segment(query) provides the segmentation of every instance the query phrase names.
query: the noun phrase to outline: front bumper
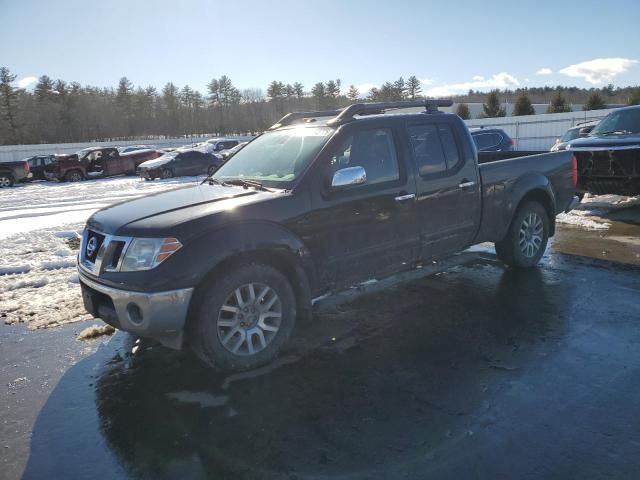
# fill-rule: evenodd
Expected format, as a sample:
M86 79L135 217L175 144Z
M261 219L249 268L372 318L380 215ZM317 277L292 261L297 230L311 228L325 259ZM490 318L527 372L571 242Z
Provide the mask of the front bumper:
M193 288L150 293L132 291L105 286L90 279L79 269L79 275L84 305L88 312L118 329L142 336L154 339L171 348L181 349L183 342L183 332L191 297L193 293Z

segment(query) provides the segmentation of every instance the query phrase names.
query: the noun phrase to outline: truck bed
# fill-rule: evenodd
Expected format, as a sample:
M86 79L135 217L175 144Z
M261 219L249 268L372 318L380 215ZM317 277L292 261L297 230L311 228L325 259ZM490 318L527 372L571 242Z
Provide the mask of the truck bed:
M572 173L571 166L573 154L569 151L547 153L518 151L512 152L481 152L478 159L482 190L482 210L481 225L475 243L487 241L498 241L503 238L520 198L520 192L528 190L531 184L542 181L555 200L554 211L550 213L550 218L555 218L556 214L566 210L572 202L575 193L571 179Z

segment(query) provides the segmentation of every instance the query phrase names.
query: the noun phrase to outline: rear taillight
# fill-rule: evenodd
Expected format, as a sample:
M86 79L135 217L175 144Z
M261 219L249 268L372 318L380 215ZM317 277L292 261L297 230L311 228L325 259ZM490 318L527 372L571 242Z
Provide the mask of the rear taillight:
M26 162L24 162L23 167L24 171L28 173L29 171L29 164Z
M575 154L572 158L571 166L572 172L572 181L574 188L577 186L578 182L578 169L577 160L575 156Z

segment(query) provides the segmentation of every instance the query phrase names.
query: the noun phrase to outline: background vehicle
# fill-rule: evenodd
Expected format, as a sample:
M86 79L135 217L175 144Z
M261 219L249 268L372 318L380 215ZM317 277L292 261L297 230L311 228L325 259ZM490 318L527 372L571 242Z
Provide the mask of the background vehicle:
M28 161L22 160L20 161L14 161L0 162L0 188L5 188L13 186L17 182L27 179L29 172L29 166Z
M206 153L196 150L182 152L178 151L166 153L157 159L148 161L139 165L137 172L141 177L147 180L152 180L156 178L171 178L176 176L205 175L211 175L222 165L223 161L220 157L210 153Z
M134 146L119 147L118 150L121 154L125 153L129 153L134 151L143 150L155 150L155 146L145 145L132 145Z
M46 178L45 173L47 169L51 171L51 167L55 162L56 160L54 155L44 155L40 156L35 156L25 159L29 165L31 175L28 179L35 180L45 180Z
M232 148L236 146L241 142L237 141L239 140L222 138L223 139L210 139L202 143L200 146L205 148L205 151L209 153L218 153Z
M555 230L555 215L570 208L575 200L575 160L569 151L514 158L513 153L489 152L478 158L468 130L457 114L428 114L451 101L422 101L356 104L339 111L288 115L226 162L207 183L117 204L94 214L88 221L80 249L79 274L86 310L120 329L156 339L173 348L181 348L186 334L188 344L205 363L229 369L250 369L273 359L289 336L297 319L310 317L313 298L374 278L381 278L460 251L476 243L494 241L499 259L515 267L536 266ZM376 115L382 111L419 106L427 107L427 114ZM332 117L329 121L295 123L310 118Z
M56 179L64 181L77 181L89 178L104 177L123 174L128 175L135 175L137 166L145 161L159 157L162 154L154 150L140 150L124 154L120 154L116 148L108 147L98 147L96 148L88 148L71 155L59 156L51 171L46 172L47 179Z
M479 129L471 129L471 135L477 147L478 151L482 152L487 151L492 151L496 152L503 151L512 151L514 148L514 141L508 136L504 130L495 128L483 128Z
M569 129L565 133L561 138L556 139L556 142L549 151L554 151L565 150L569 142L578 138L582 138L587 136L593 129L598 123L598 121L592 121L586 122L577 123L576 126Z
M234 155L248 144L248 142L243 142L231 148L220 153L221 156L223 160L227 161L228 160Z
M587 137L573 140L566 147L574 152L578 163L578 186L581 192L589 192L595 194L607 194L636 195L640 193L640 106L632 106L617 109L611 112L598 123L591 131Z

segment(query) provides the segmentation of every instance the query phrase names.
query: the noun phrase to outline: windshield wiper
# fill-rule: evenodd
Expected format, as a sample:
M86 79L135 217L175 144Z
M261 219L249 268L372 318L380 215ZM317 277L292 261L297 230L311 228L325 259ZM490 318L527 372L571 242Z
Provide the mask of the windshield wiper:
M616 130L614 131L600 132L595 135L604 135L623 134L630 134L633 132L626 130Z
M215 184L223 186L227 186L227 184L226 182L222 182L210 176L208 176L199 184L202 185L205 183L210 183L208 184L213 185Z
M259 181L235 178L230 180L227 180L223 183L234 185L238 185L246 188L253 187L259 190L270 192L272 192L272 190L265 187Z

